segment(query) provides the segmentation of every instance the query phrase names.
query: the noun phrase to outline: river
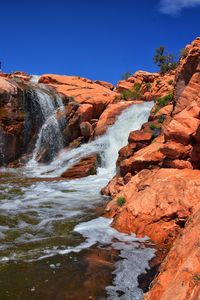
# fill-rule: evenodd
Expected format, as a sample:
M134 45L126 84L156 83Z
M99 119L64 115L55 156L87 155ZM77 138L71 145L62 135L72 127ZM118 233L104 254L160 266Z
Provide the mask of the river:
M0 169L0 277L0 300L8 299L19 300L26 299L43 300L66 299L83 300L88 299L131 300L141 300L143 293L138 287L137 276L148 269L148 262L154 255L154 249L147 246L148 238L138 239L134 234L130 235L119 233L110 226L112 221L103 217L103 208L108 200L106 197L101 196L100 191L108 182L116 172L116 162L119 149L127 144L129 132L133 130L140 129L142 124L147 121L152 106L150 102L134 105L123 112L118 118L115 124L108 129L106 134L89 143L69 151L62 149L62 140L55 114L63 110L62 103L58 101L54 108L45 104L49 111L45 110L43 121L32 156L26 165L17 169L5 168ZM60 174L81 158L92 153L98 153L101 162L96 175L92 175L82 179L72 180L60 180ZM48 143L50 152L55 157L50 163L46 164L37 163L36 158L41 148L44 143ZM43 103L44 94L39 96Z

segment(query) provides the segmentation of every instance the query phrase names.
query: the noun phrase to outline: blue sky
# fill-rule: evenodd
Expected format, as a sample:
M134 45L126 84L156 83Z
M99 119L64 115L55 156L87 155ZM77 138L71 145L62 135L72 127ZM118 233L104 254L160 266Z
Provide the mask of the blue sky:
M32 1L24 0L10 0L1 2L0 53L0 59L5 72L22 70L32 74L55 73L59 74L76 75L116 83L126 71L134 72L139 69L150 71L157 71L156 67L152 61L155 49L161 45L165 45L168 51L172 53L178 53L186 44L191 42L195 37L200 36L200 0L103 0L99 1L91 0L36 0Z

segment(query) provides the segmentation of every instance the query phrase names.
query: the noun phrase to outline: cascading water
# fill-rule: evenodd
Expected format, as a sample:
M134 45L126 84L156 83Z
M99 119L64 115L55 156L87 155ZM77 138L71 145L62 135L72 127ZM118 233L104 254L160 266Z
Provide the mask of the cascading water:
M65 119L64 112L65 114L65 109L63 105L61 97L57 95L52 95L47 91L40 89L35 89L36 97L36 101L38 101L43 118L43 124L40 130L33 153L33 158L32 156L31 164L36 161L38 156L39 156L45 152L45 159L48 161L52 160L58 152L59 150L63 148L63 144L62 129L65 124Z
M32 170L32 166L30 163L28 166L37 178L39 176L48 177L55 177L59 176L67 169L82 158L93 153L98 153L101 158L101 166L98 170L98 174L97 177L100 178L102 173L105 180L105 174L107 174L106 180L108 181L115 173L116 163L117 158L119 149L126 145L128 140L129 132L141 128L142 124L147 121L150 111L152 107L152 102L146 102L148 103L138 104L133 106L127 109L123 114L119 116L115 124L107 130L106 134L87 144L83 144L81 147L71 150L67 152L65 151L61 152L59 156L54 159L49 165L38 165L37 169Z
M34 292L34 299L48 299L56 299L58 290L64 291L58 299L88 299L93 292L86 290L87 298L83 292L85 284L84 279L86 271L83 258L86 252L93 249L113 249L119 252L120 259L115 265L114 278L113 283L106 288L107 298L98 298L95 293L93 299L125 300L134 299L138 300L142 298L142 292L138 287L137 277L148 268L148 261L152 258L154 250L144 247L145 240L136 238L135 235L128 235L120 233L110 227L112 220L97 217L95 208L101 205L105 200L100 194L100 189L106 185L115 172L118 150L126 144L130 130L140 129L141 125L146 122L153 104L148 102L130 107L120 115L115 124L109 128L106 134L89 143L68 152L64 151L48 165L37 164L33 158L26 167L14 171L10 170L12 177L9 182L8 175L1 185L2 197L0 203L1 248L0 246L1 261L5 269L2 278L0 273L0 279L8 292L13 293L12 285L22 286L22 290L17 290L21 298L30 297ZM98 153L101 158L101 164L96 175L81 179L66 181L56 181L54 177L59 177L64 171L81 158L92 153ZM38 152L37 144L43 145L45 138L40 137L46 135L45 126L56 133L56 124L50 120L54 113L55 109L51 109L46 115L44 123L40 131L34 152ZM28 287L20 282L15 282L17 274L21 271L21 265L24 269L27 278L31 277ZM73 288L73 293L80 288L82 298L73 295L65 298L65 293L69 293L74 280L77 286ZM13 267L16 274L13 280L6 281L6 276L12 278ZM63 278L63 273L67 279L62 285ZM47 292L46 285L50 288L51 293ZM27 177L35 177L35 179L27 180ZM30 263L32 270L31 276L29 273L30 267ZM79 278L83 278L81 282L77 285ZM52 126L47 125L51 122Z

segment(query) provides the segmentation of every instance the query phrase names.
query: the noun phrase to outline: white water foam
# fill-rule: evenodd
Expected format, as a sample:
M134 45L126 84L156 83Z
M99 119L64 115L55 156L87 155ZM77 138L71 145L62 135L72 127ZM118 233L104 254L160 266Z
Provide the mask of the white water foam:
M30 80L30 82L34 84L38 84L39 78L40 80L40 76L38 75L30 75L32 76Z
M97 153L100 155L102 164L98 169L97 175L75 180L66 181L44 182L37 182L29 186L23 188L23 195L11 197L12 200L5 199L0 201L0 208L4 215L12 219L17 216L17 221L14 228L3 228L4 235L11 231L18 230L18 235L15 241L15 245L31 242L46 240L58 236L54 226L56 222L62 222L68 219L84 215L89 208L95 207L104 200L99 193L100 189L105 186L115 173L116 165L116 161L119 149L127 144L128 136L130 131L140 129L142 124L148 120L148 116L153 105L151 102L134 105L126 110L120 115L115 124L108 129L106 134L89 143L68 152L64 151L48 165L44 165L38 164L35 160L31 160L21 171L32 177L56 177L61 175L64 171L81 158L92 153ZM64 255L71 252L78 252L91 246L97 244L107 245L111 244L114 248L120 251L121 260L116 264L115 278L112 286L107 287L108 297L113 300L116 299L141 299L142 292L137 287L137 276L148 268L148 261L153 255L153 249L140 249L142 239L136 239L134 235L129 236L119 233L110 227L111 220L101 218L87 222L81 223L73 229L82 235L86 240L78 246L65 248L67 247L56 246L31 250L25 253L21 251L17 253L11 251L9 258L4 256L1 261L18 260L33 261L43 259L57 254ZM31 215L31 222L20 220L21 215ZM2 244L5 248L9 246L2 235ZM118 294L119 289L124 294L120 297ZM52 116L51 111L46 119ZM12 188L8 184L8 190Z
M116 166L116 161L118 156L118 152L121 148L127 144L128 138L130 131L140 129L143 123L145 123L148 119L150 111L153 105L152 101L140 104L137 104L125 110L118 118L114 125L107 130L106 134L89 143L83 145L78 148L71 150L67 152L63 151L48 165L38 165L33 171L33 166L31 163L27 165L26 171L30 171L33 176L34 172L36 177L55 177L59 176L71 166L78 161L83 157L89 155L93 153L98 153L101 158L101 167L98 171L98 175L101 176L101 168L104 169L103 173L106 174L108 180L114 175ZM34 165L35 168L35 162Z
M102 246L106 246L110 245L121 253L118 255L122 258L115 264L115 270L113 273L115 277L112 285L107 287L106 290L108 294L108 300L127 300L132 299L137 300L141 300L143 294L142 290L138 288L138 281L137 279L139 275L146 272L149 268L148 261L154 257L155 251L153 248L147 248L142 243L148 240L147 236L143 238L137 238L134 233L130 235L118 232L118 231L111 227L112 219L108 219L100 216L99 218L86 222L81 223L74 228L74 231L80 233L85 239L86 241L75 247L69 247L63 250L53 249L44 251L45 255L39 259L48 258L56 254L65 255L72 252L77 253L94 245L99 244Z

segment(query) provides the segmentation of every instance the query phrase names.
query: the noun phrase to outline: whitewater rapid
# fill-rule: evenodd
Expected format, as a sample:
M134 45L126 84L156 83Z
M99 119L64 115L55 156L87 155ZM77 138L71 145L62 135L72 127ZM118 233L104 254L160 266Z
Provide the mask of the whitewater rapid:
M67 255L73 252L77 253L96 244L109 245L118 250L122 259L117 262L114 273L115 277L113 284L107 288L108 299L113 300L118 299L125 300L134 299L139 300L142 296L142 292L138 287L137 277L148 268L148 261L154 256L154 249L141 247L141 243L145 240L136 238L134 234L130 235L119 233L110 226L112 220L101 217L97 219L81 222L90 209L102 204L104 198L100 195L100 191L116 173L116 163L119 149L126 145L130 131L139 129L148 119L153 103L148 102L134 105L124 111L118 118L115 124L108 129L106 134L89 143L69 151L62 150L49 165L38 164L35 158L40 146L41 147L46 134L45 127L49 128L52 136L59 135L56 129L57 125L50 119L55 116L56 110L62 108L62 102L54 107L45 106L44 116L44 122L39 133L32 159L28 163L24 168L12 170L5 170L14 174L19 173L23 176L41 178L41 180L22 187L19 195L12 195L12 186L6 183L6 193L10 196L0 201L0 210L3 215L15 221L15 228L8 224L1 227L1 245L2 255L0 260L4 263L10 261L22 261L31 262L38 261L58 255ZM101 163L95 175L80 179L67 181L52 181L51 178L59 177L62 173L81 158L93 153L99 153ZM85 241L77 245L65 246L65 242L52 245L48 241L57 237L57 224L64 224L68 220L76 220L74 230L81 235ZM11 246L7 238L13 230L18 232L14 241L15 246ZM41 243L40 247L35 247L27 252L21 246L25 244L29 245L32 243ZM59 237L64 241L66 232ZM42 180L42 178L49 178L48 182ZM122 291L122 296L118 295L118 290ZM27 219L21 216L28 216Z

